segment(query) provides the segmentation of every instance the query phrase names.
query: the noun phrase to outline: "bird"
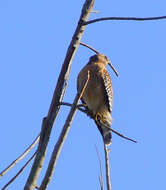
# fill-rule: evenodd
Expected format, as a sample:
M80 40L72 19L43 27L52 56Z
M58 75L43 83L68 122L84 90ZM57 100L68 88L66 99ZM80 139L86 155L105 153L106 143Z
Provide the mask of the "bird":
M106 71L106 66L111 64L110 63L109 59L103 54L96 54L90 57L88 62L79 73L77 79L77 91L79 91L81 87L87 79L89 73L89 79L86 87L81 98L81 100L83 104L87 109L87 114L94 120L96 124L98 129L103 137L103 141L105 145L110 145L112 142L112 135L111 131L112 117L113 95L113 91L111 78L107 70Z

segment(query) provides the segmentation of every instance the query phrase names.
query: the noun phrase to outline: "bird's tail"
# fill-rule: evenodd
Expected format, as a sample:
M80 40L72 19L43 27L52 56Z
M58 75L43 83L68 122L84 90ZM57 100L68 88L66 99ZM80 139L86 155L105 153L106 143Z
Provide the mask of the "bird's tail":
M95 122L103 138L104 144L106 145L110 145L112 142L112 134L110 126L111 124L111 120L109 120L101 119L100 117L96 117Z

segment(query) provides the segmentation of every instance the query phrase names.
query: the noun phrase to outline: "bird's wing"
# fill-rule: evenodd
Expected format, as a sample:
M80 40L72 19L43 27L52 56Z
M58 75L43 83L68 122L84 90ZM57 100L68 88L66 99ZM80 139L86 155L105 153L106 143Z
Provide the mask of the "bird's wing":
M101 80L103 83L103 90L105 98L105 101L107 102L105 102L108 108L109 112L112 112L113 94L113 92L111 79L109 74L106 69L105 69L103 73L103 77L102 75Z

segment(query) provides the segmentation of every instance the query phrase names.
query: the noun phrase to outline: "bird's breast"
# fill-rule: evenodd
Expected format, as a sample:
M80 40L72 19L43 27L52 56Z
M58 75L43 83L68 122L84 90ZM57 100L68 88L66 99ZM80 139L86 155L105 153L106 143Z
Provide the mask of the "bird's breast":
M99 107L103 104L104 100L102 99L104 99L102 89L100 84L97 79L97 76L94 76L90 75L90 79L86 88L83 95L83 99L88 106L89 109L94 111L93 112L95 115L99 109Z

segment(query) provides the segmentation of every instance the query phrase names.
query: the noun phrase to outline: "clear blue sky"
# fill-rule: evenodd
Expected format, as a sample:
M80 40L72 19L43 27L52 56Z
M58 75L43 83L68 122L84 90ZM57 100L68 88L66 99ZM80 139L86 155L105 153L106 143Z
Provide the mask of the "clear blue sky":
M114 89L113 128L132 138L136 139L139 143L135 144L122 139L114 134L110 154L111 174L113 190L147 190L164 189L165 185L166 158L165 139L166 129L165 125L166 121L165 111L166 103L165 99L166 93L166 20L140 22L128 21L108 21L97 23L87 26L82 41L92 46L109 57L119 72L118 79L108 67L112 79ZM1 148L0 165L0 171L16 158L30 144L40 131L42 118L46 116L64 57L77 23L84 0L62 1L55 1L31 0L27 1L17 0L0 0L0 7L0 84L1 88L0 99L1 130L0 139ZM98 180L99 164L95 149L96 144L103 160L104 156L101 137L93 121L78 111L70 131L57 164L53 178L47 190L58 189L62 190L69 189L100 189ZM108 1L96 0L94 10L100 10L99 14L91 14L91 19L107 16L133 16L142 17L166 15L166 0L135 0L115 0ZM79 47L73 62L68 88L64 100L72 103L76 92L76 78L78 73L93 53L85 47ZM62 107L52 133L45 164L47 165L52 150L65 121L70 108ZM30 165L8 189L13 190L22 190L30 170ZM25 161L24 159L13 169L0 180L0 188L15 174ZM39 185L47 167L44 167L38 185Z

